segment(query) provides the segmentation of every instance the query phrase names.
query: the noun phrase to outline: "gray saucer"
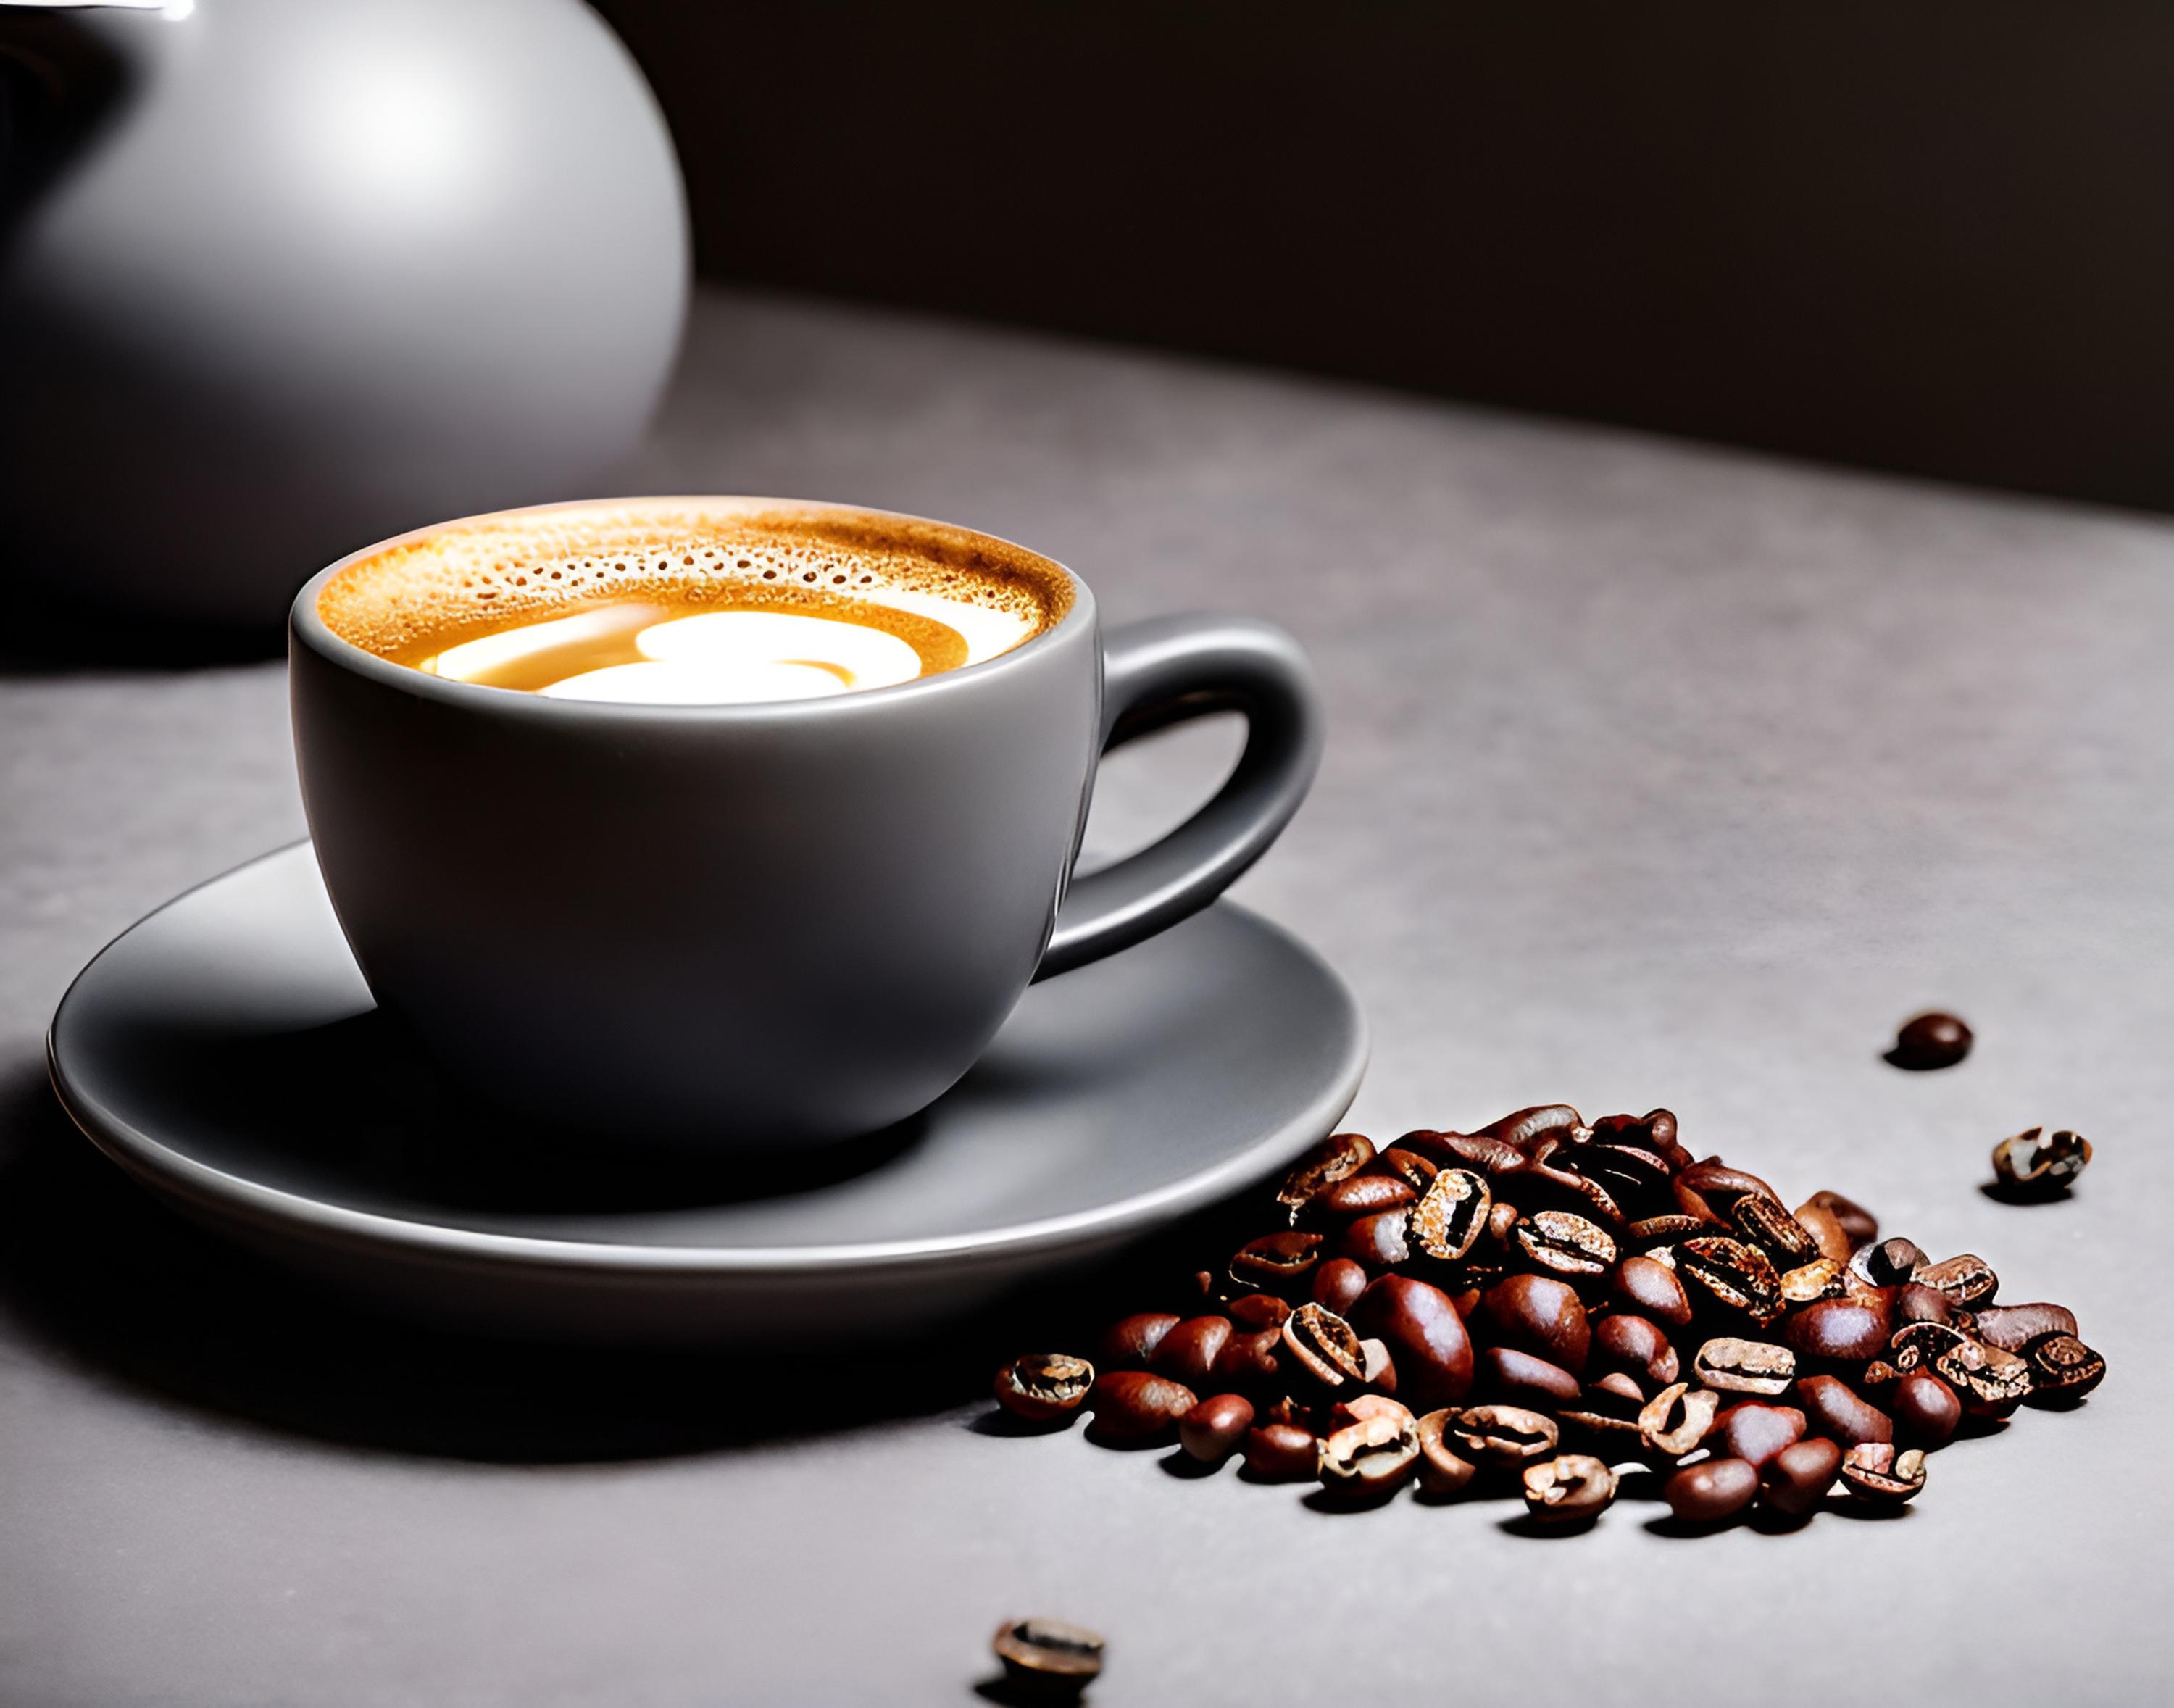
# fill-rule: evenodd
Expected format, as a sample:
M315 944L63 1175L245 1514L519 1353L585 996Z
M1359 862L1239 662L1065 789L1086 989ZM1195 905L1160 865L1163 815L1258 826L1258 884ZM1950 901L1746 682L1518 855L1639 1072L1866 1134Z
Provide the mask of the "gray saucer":
M1033 1277L1106 1252L1273 1171L1335 1124L1354 1097L1366 1061L1366 1024L1348 986L1304 945L1228 902L1111 959L1032 987L981 1063L929 1111L899 1128L825 1154L825 1178L766 1179L733 1165L587 1159L457 1103L376 1009L333 919L306 842L263 857L178 898L118 938L78 977L57 1010L47 1040L53 1082L71 1117L104 1152L184 1212L261 1250L392 1303L499 1330L635 1338L733 1338L755 1329L921 1324Z

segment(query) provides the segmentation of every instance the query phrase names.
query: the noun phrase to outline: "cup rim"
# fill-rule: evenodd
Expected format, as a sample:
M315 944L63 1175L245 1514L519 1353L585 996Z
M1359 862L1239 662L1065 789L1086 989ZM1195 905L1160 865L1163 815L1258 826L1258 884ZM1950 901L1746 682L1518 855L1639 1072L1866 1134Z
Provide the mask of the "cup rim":
M912 696L963 691L968 685L1024 668L1081 628L1094 630L1098 616L1089 584L1067 565L1029 546L985 531L911 513L834 501L744 495L666 493L586 498L496 509L435 522L366 544L318 570L295 593L289 614L289 651L304 644L327 662L387 687L446 705L546 721L757 724L815 716L854 716ZM788 700L664 704L561 698L442 678L382 657L335 634L317 612L317 595L326 583L351 565L389 549L472 523L572 510L679 505L695 509L712 505L806 511L922 524L947 529L1038 559L1064 576L1073 595L1071 606L1056 623L1026 641L991 658L884 687Z

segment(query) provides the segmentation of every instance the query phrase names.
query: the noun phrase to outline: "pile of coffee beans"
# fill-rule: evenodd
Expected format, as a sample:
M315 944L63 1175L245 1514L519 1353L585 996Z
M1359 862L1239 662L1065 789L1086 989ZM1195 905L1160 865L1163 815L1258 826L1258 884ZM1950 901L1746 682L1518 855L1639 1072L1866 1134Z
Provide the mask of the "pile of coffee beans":
M1430 1500L1492 1491L1520 1493L1536 1526L1590 1522L1625 1489L1658 1495L1685 1525L1716 1526L1759 1507L1778 1522L1804 1520L1830 1499L1896 1506L1923 1488L1927 1452L2022 1405L2072 1406L2099 1383L2106 1368L2060 1305L1999 1302L1996 1273L1976 1254L1936 1258L1906 1238L1885 1237L1869 1210L1826 1191L1791 1208L1762 1178L1685 1148L1669 1111L1584 1121L1570 1105L1523 1109L1470 1133L1420 1129L1380 1149L1358 1133L1335 1134L1311 1149L1281 1183L1268 1229L1182 1288L1183 1310L1138 1311L1110 1325L1090 1358L1069 1353L1025 1354L998 1373L998 1400L1020 1419L1052 1427L1089 1413L1090 1438L1116 1446L1170 1442L1203 1464L1239 1456L1252 1480L1313 1482L1328 1500L1371 1505L1410 1484Z

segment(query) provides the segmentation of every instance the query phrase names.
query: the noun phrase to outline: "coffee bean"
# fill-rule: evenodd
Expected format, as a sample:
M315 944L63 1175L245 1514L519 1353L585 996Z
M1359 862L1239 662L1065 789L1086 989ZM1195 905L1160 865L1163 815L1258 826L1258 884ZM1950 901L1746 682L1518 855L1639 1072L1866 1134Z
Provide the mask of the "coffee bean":
M1737 1199L1728 1212L1729 1219L1745 1240L1766 1251L1778 1267L1787 1268L1808 1263L1820 1254L1815 1240L1809 1230L1775 1200L1756 1195L1746 1195Z
M1424 1195L1441 1168L1441 1163L1418 1150L1397 1144L1382 1152L1368 1167L1368 1171L1387 1175L1404 1181L1418 1195Z
M1440 1262L1452 1262L1467 1257L1487 1228L1493 1207L1491 1191L1484 1177L1468 1169L1457 1168L1438 1171L1409 1219L1409 1236L1427 1257Z
M1975 1337L1983 1343L2021 1354L2033 1341L2052 1333L2074 1337L2079 1332L2076 1318L2066 1307L2047 1302L1985 1306L1976 1312Z
M2032 1390L2031 1366L2022 1357L1976 1341L1951 1327L1919 1322L1897 1331L1890 1343L1891 1360L1901 1373L1928 1368L1955 1390L1966 1411L1975 1416L1998 1418L2011 1413Z
M1362 1364L1362 1383L1367 1387L1382 1394L1393 1396L1398 1391L1398 1379L1393 1357L1386 1343L1376 1338L1362 1338L1360 1343Z
M1676 1271L1647 1256L1625 1257L1617 1267L1614 1284L1614 1298L1657 1322L1674 1327L1685 1327L1692 1319L1692 1305Z
M1354 1176L1327 1186L1308 1200L1299 1213L1301 1221L1310 1226L1333 1226L1361 1217L1408 1206L1416 1201L1419 1195L1409 1183L1393 1176L1368 1173Z
M1577 1379L1559 1366L1528 1353L1502 1347L1490 1347L1479 1353L1475 1365L1477 1384L1491 1399L1512 1405L1552 1411L1576 1402L1582 1391Z
M1149 1361L1149 1370L1196 1389L1206 1384L1217 1357L1232 1335L1232 1324L1222 1316L1203 1316L1183 1320L1171 1328L1162 1338Z
M1916 1284L1934 1289L1955 1305L1969 1307L1992 1300L1998 1289L1998 1277L1985 1260L1971 1253L1920 1267L1912 1278Z
M2093 1150L2088 1141L2071 1131L2061 1130L2046 1137L2042 1127L2034 1127L2000 1142L1993 1151L1993 1163L1998 1182L2012 1190L2052 1195L2067 1191L2090 1160Z
M1636 1380L1623 1371L1610 1371L1598 1377L1587 1391L1589 1397L1597 1400L1602 1395L1612 1396L1627 1403L1631 1416L1645 1403L1646 1390Z
M1705 1439L1720 1408L1717 1397L1711 1391L1678 1381L1658 1392L1640 1412L1637 1420L1642 1442L1647 1452L1659 1458L1675 1460L1696 1450Z
M1440 1499L1460 1494L1477 1473L1478 1467L1474 1459L1462 1456L1454 1431L1455 1411L1447 1408L1435 1410L1416 1419L1415 1432L1420 1456L1416 1471L1420 1491Z
M992 1651L1015 1686L1045 1693L1076 1694L1101 1673L1106 1647L1105 1639L1090 1630L1061 1621L1042 1619L1025 1619L1000 1625L992 1641Z
M1449 1295L1428 1283L1407 1276L1387 1275L1372 1281L1351 1308L1350 1320L1355 1329L1385 1341L1398 1372L1400 1395L1419 1410L1432 1410L1463 1401L1471 1391L1474 1370L1473 1348L1465 1325Z
M1903 1024L1885 1058L1894 1066L1915 1072L1939 1070L1954 1066L1966 1057L1974 1039L1971 1030L1961 1019L1951 1014L1936 1011L1919 1014Z
M1717 1221L1728 1222L1729 1213L1740 1198L1749 1196L1761 1197L1780 1205L1780 1197L1770 1184L1759 1176L1721 1163L1717 1158L1709 1158L1679 1172L1674 1181L1679 1203L1688 1213L1706 1215Z
M2033 1397L2065 1403L2080 1399L2096 1388L2105 1376L2106 1367L2103 1358L2072 1333L2052 1333L2031 1342L2025 1356L2031 1376Z
M1559 1430L1552 1419L1531 1409L1501 1404L1486 1404L1463 1408L1455 1413L1449 1429L1462 1453L1487 1463L1513 1466L1552 1456L1560 1443Z
M1846 1265L1855 1247L1837 1215L1825 1205L1808 1202L1793 1213L1797 1222L1811 1236L1819 1256L1839 1267Z
M1852 1258L1850 1269L1872 1287L1885 1287L1914 1281L1917 1271L1929 1261L1928 1255L1913 1241L1897 1236L1860 1249Z
M1581 1127L1583 1122L1576 1110L1566 1105L1536 1105L1515 1111L1480 1129L1482 1136L1495 1138L1520 1150L1528 1149L1541 1138Z
M1719 1337L1703 1342L1694 1358L1692 1367L1695 1377L1713 1390L1773 1397L1786 1392L1796 1378L1797 1361L1794 1353L1786 1346L1732 1337Z
M1900 1440L1924 1449L1938 1448L1953 1438L1960 1422L1962 1409L1959 1398L1945 1381L1928 1370L1917 1370L1898 1375L1885 1400Z
M1849 1447L1843 1457L1840 1478L1850 1494L1877 1505L1896 1505L1910 1500L1922 1489L1925 1478L1924 1454L1917 1449L1898 1451L1889 1442L1868 1442Z
M1879 1235L1877 1218L1867 1208L1839 1193L1824 1190L1814 1193L1806 1205L1823 1209L1832 1215L1841 1228L1852 1251L1875 1241Z
M998 1370L994 1383L995 1397L1005 1409L1027 1421L1042 1423L1075 1414L1095 1382L1095 1365L1084 1359L1063 1354L1030 1354L1014 1359Z
M1409 1408L1393 1397L1376 1392L1355 1394L1337 1402L1330 1407L1327 1414L1328 1427L1333 1430L1366 1419L1385 1416L1409 1422L1415 1421Z
M1794 1408L1770 1406L1758 1402L1745 1402L1731 1407L1717 1414L1711 1436L1718 1440L1713 1449L1718 1455L1742 1459L1763 1469L1767 1464L1804 1437L1807 1426L1806 1414Z
M1761 1477L1761 1498L1764 1505L1785 1516L1801 1518L1813 1511L1836 1481L1843 1459L1843 1450L1833 1441L1816 1438L1801 1440L1782 1450L1765 1467Z
M1676 1471L1663 1485L1663 1496L1676 1520L1688 1524L1717 1524L1743 1511L1750 1505L1760 1492L1759 1470L1743 1460L1722 1458L1706 1460Z
M1272 1295L1256 1293L1234 1299L1225 1309L1235 1332L1257 1332L1268 1329L1279 1329L1290 1315L1292 1308L1287 1302Z
M1630 1224L1619 1241L1619 1249L1630 1255L1648 1253L1661 1246L1670 1246L1685 1238L1714 1232L1724 1225L1713 1219L1682 1213L1670 1213L1642 1219Z
M1550 1160L1600 1185L1622 1208L1626 1217L1635 1218L1673 1210L1675 1205L1671 1184L1674 1171L1666 1159L1653 1150L1621 1143L1596 1143L1559 1150Z
M1580 1216L1607 1229L1625 1229L1629 1219L1609 1191L1598 1181L1565 1166L1565 1142L1552 1134L1537 1143L1529 1155L1527 1169L1516 1182L1515 1189L1522 1207L1534 1211L1552 1208Z
M1365 1381L1366 1359L1358 1335L1346 1321L1317 1305L1309 1304L1295 1311L1282 1328L1283 1362L1293 1377L1306 1380L1319 1392L1332 1397L1346 1386L1355 1388Z
M1463 1166L1478 1172L1492 1182L1522 1173L1528 1165L1524 1152L1499 1139L1486 1135L1439 1134L1439 1146L1444 1166Z
M1603 1230L1580 1215L1560 1211L1541 1211L1516 1225L1515 1239L1528 1260L1539 1267L1571 1279L1590 1278L1604 1275L1616 1259L1614 1242Z
M1522 1480L1528 1512L1536 1522L1567 1525L1591 1521L1613 1502L1618 1481L1613 1470L1602 1460L1585 1454L1566 1454L1525 1468Z
M1780 1277L1766 1253L1738 1240L1719 1236L1706 1236L1684 1240L1677 1249L1678 1274L1697 1285L1712 1302L1728 1311L1741 1312L1762 1326L1779 1315L1782 1308Z
M1267 1328L1248 1332L1233 1332L1215 1356L1209 1375L1209 1386L1241 1392L1257 1398L1281 1392L1286 1385L1281 1373L1282 1337L1280 1329Z
M1875 1295L1867 1299L1836 1299L1812 1304L1790 1316L1784 1327L1788 1345L1802 1357L1832 1365L1864 1365L1887 1350L1890 1331L1885 1301Z
M1585 1370L1590 1347L1590 1329L1585 1308L1574 1287L1556 1278L1527 1273L1510 1276L1487 1289L1481 1300L1480 1314L1490 1336L1496 1342L1539 1354L1577 1375Z
M1117 1444L1134 1445L1168 1439L1180 1419L1198 1403L1197 1396L1186 1386L1151 1372L1125 1370L1101 1374L1092 1387L1092 1433L1099 1439Z
M1808 1305L1845 1296L1847 1291L1845 1267L1832 1258L1823 1257L1782 1273L1781 1279L1782 1295L1785 1306Z
M1247 1434L1245 1467L1252 1476L1264 1480L1284 1481L1313 1478L1318 1472L1318 1440L1312 1430L1292 1423L1271 1422L1257 1425Z
M1103 1371L1145 1369L1164 1335L1181 1320L1173 1314L1147 1312L1124 1316L1106 1331L1097 1348L1095 1362Z
M1355 1174L1374 1158L1375 1149L1370 1139L1355 1133L1331 1134L1308 1149L1287 1175L1276 1201L1295 1212L1323 1188Z
M1638 1454L1645 1448L1638 1420L1646 1403L1641 1391L1631 1379L1620 1372L1611 1372L1586 1387L1576 1401L1556 1408L1555 1417L1566 1431L1580 1434L1593 1450L1611 1461Z
M1591 1364L1603 1370L1627 1372L1658 1387L1674 1383L1680 1373L1679 1354L1659 1327L1643 1316L1620 1312L1602 1318L1593 1327Z
M1325 1489L1348 1496L1378 1497L1394 1489L1412 1475L1420 1455L1415 1422L1409 1412L1398 1406L1394 1413L1377 1411L1338 1427L1321 1440L1317 1473Z
M1407 1238L1409 1210L1402 1208L1358 1218L1347 1225L1337 1246L1338 1254L1376 1270L1398 1267L1409 1260L1410 1251Z
M1921 1322L1953 1326L1956 1308L1949 1296L1934 1288L1911 1282L1877 1291L1888 1300L1890 1320L1896 1328Z
M1179 1444L1189 1457L1202 1462L1218 1463L1236 1449L1253 1424L1256 1410L1250 1401L1237 1393L1223 1393L1203 1399L1178 1421Z
M1334 1257L1321 1264L1314 1274L1311 1289L1311 1300L1339 1315L1346 1312L1368 1284L1368 1275L1365 1266L1349 1258Z
M1890 1442L1893 1438L1893 1423L1888 1415L1833 1376L1822 1375L1804 1378L1797 1383L1797 1397L1813 1429L1847 1446L1869 1442Z
M1293 1289L1302 1286L1322 1258L1324 1236L1316 1232L1294 1230L1265 1236L1249 1242L1232 1259L1228 1269L1232 1280L1245 1287L1291 1295Z

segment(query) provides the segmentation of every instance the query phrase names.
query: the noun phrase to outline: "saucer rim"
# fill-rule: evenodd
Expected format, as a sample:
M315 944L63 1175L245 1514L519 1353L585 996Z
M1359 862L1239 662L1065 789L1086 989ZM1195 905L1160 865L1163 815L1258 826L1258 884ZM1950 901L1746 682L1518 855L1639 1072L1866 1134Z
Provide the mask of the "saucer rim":
M1343 1062L1306 1105L1268 1133L1213 1165L1141 1193L1087 1208L967 1234L834 1245L758 1247L646 1246L471 1230L354 1208L262 1184L187 1157L116 1115L68 1073L60 1041L71 1007L91 972L137 930L197 894L311 848L307 837L262 854L182 890L117 933L74 976L46 1030L47 1073L62 1111L90 1143L146 1186L219 1221L255 1225L281 1239L302 1235L324 1244L427 1261L462 1260L494 1270L547 1270L594 1277L662 1278L867 1273L938 1264L1002 1264L1020 1252L1095 1248L1160 1225L1267 1176L1340 1121L1354 1101L1369 1062L1371 1041L1366 1013L1344 975L1294 932L1226 897L1203 911L1226 910L1281 941L1322 976L1344 1011L1348 1035Z

